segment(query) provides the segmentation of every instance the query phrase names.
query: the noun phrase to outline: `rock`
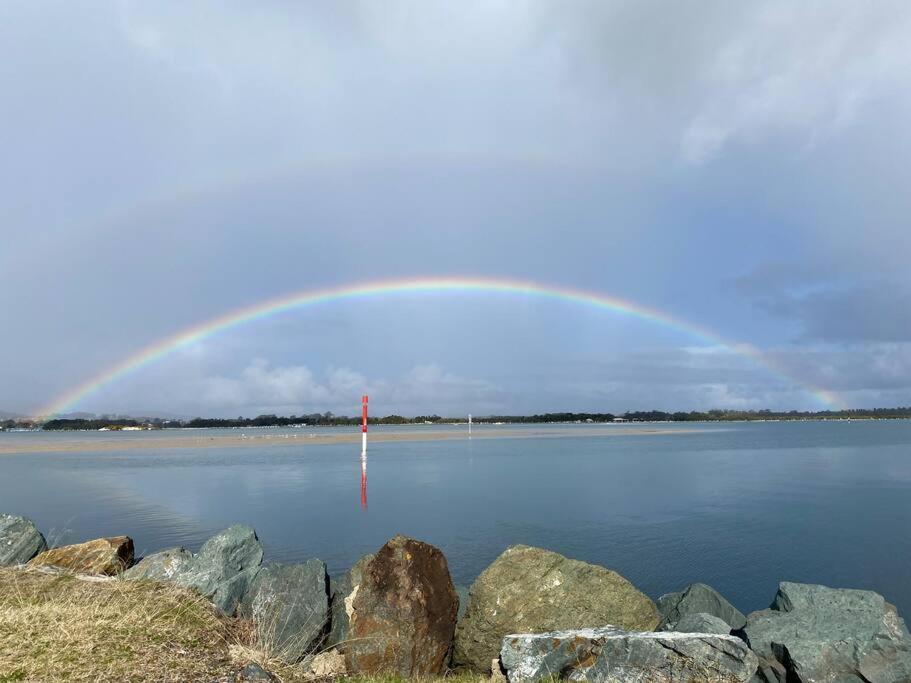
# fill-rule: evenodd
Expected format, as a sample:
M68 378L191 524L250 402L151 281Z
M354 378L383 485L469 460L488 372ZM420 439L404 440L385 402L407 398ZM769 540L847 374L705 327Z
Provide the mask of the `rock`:
M708 585L700 583L693 583L680 592L666 594L658 599L657 605L661 620L659 628L663 630L675 630L665 627L676 623L686 614L705 613L719 618L735 629L740 629L746 622L746 617L720 594Z
M40 553L47 550L47 545L44 537L31 520L23 517L5 514L0 514L0 566L12 566L26 563Z
M264 565L253 579L239 607L239 614L253 619L257 643L263 650L271 653L290 664L296 663L322 643L328 630L330 615L326 566L322 561L314 559L302 564L292 565L272 564Z
M238 671L234 679L235 683L278 683L279 679L258 664L254 663L250 663Z
M133 570L124 573L124 578L131 579L149 578L154 580L171 581L182 586L194 589L227 614L232 616L256 575L262 562L263 550L254 530L245 525L234 525L214 536L204 543L199 552L194 556L182 548L174 548L149 555L139 562Z
M454 667L470 669L482 673L490 673L490 661L498 655L503 636L510 633L551 631L613 624L622 628L651 631L658 624L658 615L654 603L620 575L606 568L566 558L554 552L520 545L508 548L481 574L472 586L466 611L457 628L453 658Z
M246 525L234 525L206 541L185 569L176 573L173 580L179 584L196 590L227 614L232 615L262 563L263 550L254 530Z
M749 683L786 683L787 677L787 673L783 666L778 662L774 660L769 660L759 657L759 662L756 672Z
M743 683L750 680L757 668L757 657L736 636L654 632L633 632L607 626L602 628L561 631L548 633L507 635L503 640L500 658L510 682L546 680L552 676L564 679L611 683L627 683L631 681L654 683Z
M750 614L741 634L750 647L763 659L777 662L787 673L786 680L790 682L831 681L911 681L911 635L894 607L886 602L879 594L871 591L829 588L825 586L782 582L771 608Z
M667 632L702 633L729 635L732 630L729 624L714 615L703 613L695 613L693 614L687 614L682 617L675 623L666 626L660 630Z
M134 548L132 539L126 535L92 540L87 542L50 549L36 556L29 562L29 566L54 566L85 574L98 574L112 576L120 573L132 565Z
M350 673L365 675L381 673L398 675L405 678L438 674L442 672L455 630L458 602L444 554L433 546L404 536L396 536L385 544L363 570L362 579L351 600L349 638L345 648L346 666Z
M181 547L177 547L158 552L144 557L133 566L125 571L122 576L125 579L146 579L160 581L166 581L173 580L178 574L188 571L193 560L193 556L191 552Z
M348 636L349 622L349 614L351 610L351 594L360 583L364 567L374 558L375 554L367 554L359 559L348 571L334 580L330 581L331 609L331 629L326 641L328 647L338 647L342 649Z
M316 655L309 661L309 671L310 675L318 679L337 678L345 675L347 671L345 664L345 657L335 649L331 649Z

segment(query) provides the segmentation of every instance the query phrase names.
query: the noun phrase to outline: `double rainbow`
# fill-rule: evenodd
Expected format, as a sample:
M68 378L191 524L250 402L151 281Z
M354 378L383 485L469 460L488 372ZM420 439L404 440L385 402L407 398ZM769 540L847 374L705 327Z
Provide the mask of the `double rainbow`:
M57 397L42 409L38 415L46 418L70 411L81 401L105 387L153 363L179 349L189 346L230 328L293 310L338 301L412 293L428 294L449 292L466 293L498 293L530 296L579 304L630 316L682 332L709 344L723 346L740 355L748 358L780 377L812 394L824 407L837 410L842 407L837 395L830 391L806 384L776 365L758 349L748 344L728 342L712 331L674 317L666 313L616 297L596 292L521 280L480 277L420 277L416 278L379 280L297 292L271 299L215 317L148 345L97 375Z

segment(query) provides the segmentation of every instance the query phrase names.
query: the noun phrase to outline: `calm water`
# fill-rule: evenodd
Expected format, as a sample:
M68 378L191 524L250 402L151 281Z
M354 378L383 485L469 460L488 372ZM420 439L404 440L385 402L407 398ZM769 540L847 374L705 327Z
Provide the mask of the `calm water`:
M565 437L374 443L368 460L367 507L362 506L360 447L348 444L194 449L150 449L92 453L0 455L0 511L27 515L57 543L125 533L134 537L139 554L179 544L195 549L213 532L240 521L255 526L272 560L291 561L317 556L336 573L398 532L431 542L445 551L456 583L468 583L507 546L516 542L540 546L615 569L653 597L698 580L714 585L745 612L768 606L780 579L878 590L911 618L911 421L770 423L691 426L685 434L591 437L568 425ZM131 438L160 439L160 434L82 435L0 434L0 440ZM283 431L256 432L281 438Z

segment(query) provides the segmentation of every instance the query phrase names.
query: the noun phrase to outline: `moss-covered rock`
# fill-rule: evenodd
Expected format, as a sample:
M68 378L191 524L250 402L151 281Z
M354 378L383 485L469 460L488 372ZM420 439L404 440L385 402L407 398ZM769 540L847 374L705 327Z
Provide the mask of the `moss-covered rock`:
M537 632L594 627L608 625L634 630L653 630L658 623L658 614L653 602L622 576L606 568L567 558L557 553L538 548L518 545L507 549L482 573L471 587L466 612L457 627L452 665L480 672L489 672L492 660L498 656L502 639L506 634Z

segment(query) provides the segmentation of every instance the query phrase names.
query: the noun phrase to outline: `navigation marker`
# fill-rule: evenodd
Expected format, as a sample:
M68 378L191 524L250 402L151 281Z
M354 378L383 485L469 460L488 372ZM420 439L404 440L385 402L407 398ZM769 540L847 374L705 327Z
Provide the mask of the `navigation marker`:
M368 395L362 395L362 455L367 455L367 442L368 420Z

